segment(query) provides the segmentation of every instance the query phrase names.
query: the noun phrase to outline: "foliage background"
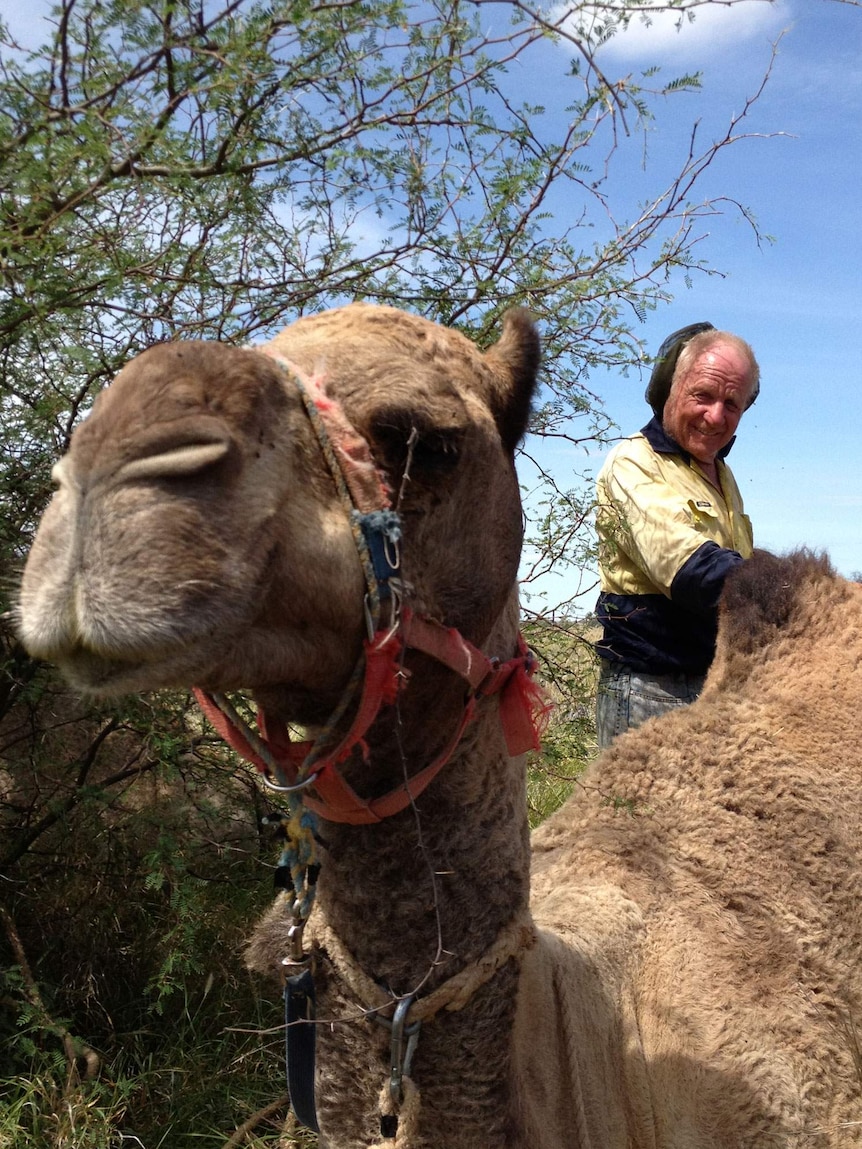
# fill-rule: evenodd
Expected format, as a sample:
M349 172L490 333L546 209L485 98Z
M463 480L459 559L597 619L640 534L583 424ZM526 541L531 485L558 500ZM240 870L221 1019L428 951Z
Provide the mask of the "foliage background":
M51 467L96 394L130 356L163 338L263 339L296 316L353 299L369 299L415 310L487 344L507 306L529 305L540 322L544 343L543 392L530 443L561 437L576 450L608 433L607 421L589 387L589 371L599 365L622 369L642 358L634 323L670 298L676 279L708 268L697 252L714 211L748 211L728 197L701 199L698 184L717 155L744 135L750 104L713 140L692 139L675 172L646 202L628 203L610 181L618 151L639 147L658 110L700 90L697 75L605 75L595 66L594 48L649 4L617 0L541 9L522 3L272 0L61 0L46 23L43 46L25 49L0 23L0 612L0 950L0 1037L4 1042L0 1148L275 1145L286 1110L280 1063L279 1003L241 967L242 935L269 898L274 849L258 829L263 803L253 783L203 729L185 696L163 695L101 707L75 698L17 645L11 620L16 582L50 486ZM537 820L571 788L570 779L593 753L589 623L574 623L569 602L527 619L559 708L541 760L531 762L531 814ZM564 476L551 474L532 446L520 460L530 491L528 583L550 569L585 569L591 557L590 500L573 464ZM712 0L668 0L684 19Z

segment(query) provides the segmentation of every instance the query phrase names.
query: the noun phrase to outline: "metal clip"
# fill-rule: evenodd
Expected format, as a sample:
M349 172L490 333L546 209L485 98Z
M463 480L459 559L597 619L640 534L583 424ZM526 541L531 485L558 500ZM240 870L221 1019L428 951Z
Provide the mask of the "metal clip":
M382 540L383 554L386 562L392 573L396 572L400 570L401 562L401 550L400 543L401 535L399 522L397 529L384 532Z
M293 924L289 927L288 934L289 961L292 963L298 963L303 961L305 957L303 946L303 934L307 919L294 917Z
M379 616L375 622L370 596L366 594L364 601L364 613L368 640L384 647L392 638L400 627L406 587L408 593L412 592L412 586L405 584L400 580L393 579L390 585L391 593L388 600L389 617L388 626L383 634L384 627ZM381 608L387 605L381 602Z
M399 577L392 576L389 580L390 589L395 597L398 599L398 606L399 610L403 602L412 597L415 593L415 588L413 584Z
M404 1076L409 1076L413 1059L418 1043L421 1020L407 1025L407 1015L415 1000L412 994L398 1001L391 1023L390 1064L391 1069L389 1087L390 1098L396 1106L400 1106L402 1099L402 1084Z

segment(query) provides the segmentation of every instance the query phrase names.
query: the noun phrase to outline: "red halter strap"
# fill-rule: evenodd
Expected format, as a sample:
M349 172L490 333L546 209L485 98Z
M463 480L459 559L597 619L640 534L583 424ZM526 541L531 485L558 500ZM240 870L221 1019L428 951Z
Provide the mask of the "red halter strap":
M403 608L400 630L381 632L365 644L366 667L362 695L349 730L335 747L310 765L308 789L303 794L303 805L325 819L355 825L376 823L403 810L428 787L452 755L475 714L479 699L500 693L500 718L509 753L515 755L538 748L541 692L531 680L537 662L519 636L519 654L504 663L489 658L455 630ZM464 678L469 688L462 715L445 747L428 765L381 797L369 799L360 798L337 769L357 746L368 752L363 738L383 707L394 703L403 674L400 662L403 646L426 653ZM267 775L274 769L292 786L298 784L301 768L315 743L291 741L286 723L258 714L259 736L255 737L221 710L212 694L194 690L200 706L220 735L243 757Z

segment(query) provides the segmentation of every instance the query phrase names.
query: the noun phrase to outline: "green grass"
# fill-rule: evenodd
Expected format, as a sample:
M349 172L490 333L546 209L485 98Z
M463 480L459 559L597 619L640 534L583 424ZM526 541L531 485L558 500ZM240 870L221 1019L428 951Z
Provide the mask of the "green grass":
M533 828L560 806L572 793L576 780L596 755L594 707L597 666L592 644L597 629L591 622L576 621L562 624L535 623L525 628L526 641L540 654L544 688L553 708L542 741L542 751L529 756L527 788L530 823Z
M39 1046L21 1072L0 1082L0 1149L154 1149L221 1149L248 1119L266 1109L284 1093L280 1001L262 999L249 979L236 979L228 994L215 995L209 1003L176 1002L160 1018L143 1009L147 1029L139 1033L116 1034L116 1049L99 1057L97 1076L86 1081L71 1073L48 1032L30 1034ZM252 1136L236 1142L246 1147L277 1147L287 1103L261 1119Z

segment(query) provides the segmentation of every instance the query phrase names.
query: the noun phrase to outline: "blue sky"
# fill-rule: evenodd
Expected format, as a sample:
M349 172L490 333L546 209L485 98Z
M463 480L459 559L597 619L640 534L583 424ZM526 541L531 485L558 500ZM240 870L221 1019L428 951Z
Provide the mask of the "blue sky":
M824 0L791 0L768 5L755 0L731 9L701 10L695 22L678 33L657 18L651 30L638 26L611 41L605 51L617 72L661 61L663 68L702 71L704 89L678 119L658 122L649 147L656 158L679 147L693 119L703 115L705 130L739 109L770 57L770 46L783 31L770 81L751 118L749 130L782 136L744 141L723 154L701 190L733 196L752 209L762 230L776 240L758 248L746 223L733 216L715 219L701 252L724 277L696 275L689 290L680 281L673 304L649 315L639 331L651 352L676 328L701 319L744 336L755 349L762 371L761 397L743 419L730 460L754 525L757 544L780 552L799 545L827 551L841 574L862 571L862 467L859 463L862 397L862 9ZM642 397L646 379L635 372L628 377L594 377L589 381L624 434L640 428L650 415ZM591 458L588 464L596 470L602 459Z

